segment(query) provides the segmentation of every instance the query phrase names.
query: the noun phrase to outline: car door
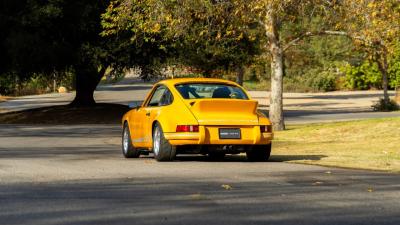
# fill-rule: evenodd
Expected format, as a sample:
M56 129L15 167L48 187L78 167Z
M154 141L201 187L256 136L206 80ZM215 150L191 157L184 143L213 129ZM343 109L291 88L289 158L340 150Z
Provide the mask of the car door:
M149 98L148 100L142 108L140 120L141 125L140 134L141 140L143 140L144 141L139 144L142 146L148 148L152 147L152 123L157 115L158 115L159 111L162 106L162 101L164 94L165 93L167 89L164 85L159 85L161 86L156 87L152 94Z

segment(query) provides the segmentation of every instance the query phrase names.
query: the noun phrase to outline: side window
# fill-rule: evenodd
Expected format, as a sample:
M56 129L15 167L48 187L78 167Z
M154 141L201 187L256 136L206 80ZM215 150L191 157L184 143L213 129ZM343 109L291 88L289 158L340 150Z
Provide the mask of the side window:
M166 87L162 86L159 86L154 92L150 100L147 105L148 106L158 106L165 91L166 91Z
M159 107L160 106L170 105L173 101L173 97L171 92L167 89L166 89L160 101Z

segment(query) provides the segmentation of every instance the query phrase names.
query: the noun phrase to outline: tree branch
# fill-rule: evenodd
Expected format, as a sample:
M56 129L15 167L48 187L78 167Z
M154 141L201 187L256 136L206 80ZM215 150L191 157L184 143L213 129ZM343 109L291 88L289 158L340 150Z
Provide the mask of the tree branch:
M328 31L309 32L304 33L287 43L283 48L283 52L284 52L301 40L307 37L316 36L329 35L346 36L350 38L352 38L347 32L341 31L332 31L326 30Z

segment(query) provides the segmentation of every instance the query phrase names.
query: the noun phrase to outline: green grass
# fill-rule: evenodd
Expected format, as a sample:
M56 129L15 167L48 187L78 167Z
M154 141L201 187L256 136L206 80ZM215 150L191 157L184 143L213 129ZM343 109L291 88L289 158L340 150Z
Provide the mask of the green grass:
M383 171L400 172L400 118L390 118L388 119L373 119L357 121L332 123L290 126L288 130L276 132L271 159L273 161L280 161L349 168L379 170Z

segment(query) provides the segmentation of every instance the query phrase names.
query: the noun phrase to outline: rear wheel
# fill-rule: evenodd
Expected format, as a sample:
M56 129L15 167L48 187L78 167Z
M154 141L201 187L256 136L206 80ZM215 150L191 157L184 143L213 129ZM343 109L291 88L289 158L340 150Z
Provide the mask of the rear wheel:
M122 143L122 150L124 157L129 158L136 158L140 156L140 151L136 149L133 145L131 141L130 132L129 128L128 123L125 123L123 128Z
M154 156L157 161L170 161L174 160L176 153L176 147L172 146L165 138L161 127L159 123L156 123L153 130L153 148Z
M249 147L249 148L246 152L247 158L249 161L253 161L253 162L257 161L261 162L264 161L268 161L269 158L271 153L271 144L267 144L269 145L256 145Z

